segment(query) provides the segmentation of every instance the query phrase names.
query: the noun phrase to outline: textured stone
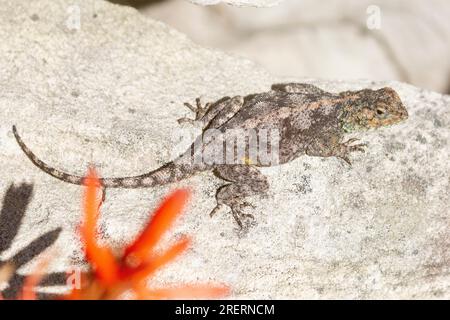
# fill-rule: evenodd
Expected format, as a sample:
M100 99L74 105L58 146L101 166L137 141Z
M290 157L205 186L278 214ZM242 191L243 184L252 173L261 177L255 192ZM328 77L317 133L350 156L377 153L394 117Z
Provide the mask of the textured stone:
M310 82L330 91L391 86L397 91L409 110L410 118L400 125L356 135L369 144L368 153L352 155L352 168L339 160L303 157L283 166L263 169L271 184L269 198L251 198L258 223L245 237L239 236L232 215L223 211L211 219L208 214L215 204L214 193L222 182L208 172L173 185L141 190L108 190L100 224L100 233L103 240L119 248L133 238L148 219L148 213L170 189L190 185L194 191L190 206L169 237L188 234L194 238L192 250L157 275L160 282L206 281L212 279L228 283L233 289L234 298L450 298L450 180L449 175L450 97L397 82L296 80ZM81 217L81 187L63 183L38 170L18 148L10 128L15 123L24 140L36 154L52 165L82 175L91 161L105 177L139 174L155 168L169 160L181 140L193 134L195 130L188 126L179 126L176 119L189 114L183 103L203 94L206 102L227 95L246 94L267 90L271 83L283 80L270 75L252 62L200 47L167 26L144 17L134 10L98 1L80 3L81 24L79 29L73 29L73 23L67 24L68 14L74 12L71 0L40 0L24 3L2 0L0 8L0 162L0 199L4 197L9 186L26 181L34 184L34 194L12 245L1 253L0 259L6 260L48 231L63 228L54 246L60 249L49 270L65 272L70 265L81 266L82 252L76 230ZM7 221L0 233L3 240L11 230ZM20 274L29 272L34 264L30 263L19 269Z
M284 0L189 0L190 2L201 5L215 5L220 3L224 3L236 6L240 6L240 7L244 6L257 7L271 7L276 5L283 1Z

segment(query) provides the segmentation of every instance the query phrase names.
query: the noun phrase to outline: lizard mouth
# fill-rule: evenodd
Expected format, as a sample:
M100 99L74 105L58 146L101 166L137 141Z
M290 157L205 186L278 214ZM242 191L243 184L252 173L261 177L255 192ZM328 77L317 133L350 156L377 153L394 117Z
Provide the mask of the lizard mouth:
M402 120L406 120L408 117L409 116L407 111L405 108L400 114L401 121Z
M408 114L407 113L403 113L395 116L391 116L387 118L377 118L375 117L367 121L368 126L372 128L374 128L382 126L390 126L400 122L407 119L408 118Z

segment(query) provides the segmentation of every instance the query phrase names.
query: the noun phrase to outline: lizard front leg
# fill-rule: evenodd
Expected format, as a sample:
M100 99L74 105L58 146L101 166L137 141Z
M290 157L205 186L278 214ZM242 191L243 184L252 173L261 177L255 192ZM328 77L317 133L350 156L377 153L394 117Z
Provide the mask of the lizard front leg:
M211 211L211 216L215 214L219 209L225 205L230 208L234 218L241 229L246 230L253 223L254 217L250 214L246 214L243 209L250 204L245 199L250 196L255 195L266 195L269 187L269 185L266 177L255 167L247 165L220 165L215 168L215 173L224 180L231 182L230 184L225 185L218 189L216 196L217 206Z
M191 123L200 122L203 129L210 128L217 128L220 126L236 114L236 112L240 110L243 105L244 101L243 97L239 96L232 97L234 98L225 97L213 103L208 103L202 108L199 98L196 99L197 103L197 108L188 103L184 103L187 107L196 112L196 119L182 118L177 121L180 123Z
M207 125L209 121L221 111L225 106L227 101L230 100L230 97L224 97L215 102L211 103L207 103L203 107L200 98L196 98L196 107L187 102L183 104L195 113L195 119L191 119L186 117L178 119L179 124L186 123L193 124L196 122L201 122L203 129Z
M194 106L191 104L187 102L184 103L184 107L185 106L195 113L195 118L193 119L186 117L185 117L178 119L178 123L181 124L186 123L193 124L196 122L201 121L201 120L211 105L211 103L205 103L207 104L203 107L201 103L200 97L199 97L194 101L196 101L196 105Z
M244 103L244 98L241 96L236 96L224 102L223 101L223 105L220 109L214 110L216 111L212 110L206 113L203 119L204 123L208 123L204 128L209 128L216 129L233 117L242 107Z
M316 140L307 146L306 150L306 154L310 156L328 157L333 156L337 157L343 160L350 165L351 165L349 154L356 151L365 152L364 148L368 145L364 143L358 144L352 144L360 139L353 138L343 142L340 137L331 136L331 137Z

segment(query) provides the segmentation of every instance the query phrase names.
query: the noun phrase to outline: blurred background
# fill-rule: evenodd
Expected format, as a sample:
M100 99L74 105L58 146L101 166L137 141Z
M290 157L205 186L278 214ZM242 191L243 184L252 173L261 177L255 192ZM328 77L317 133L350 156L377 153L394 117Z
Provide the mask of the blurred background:
M260 64L273 74L279 76L336 79L349 79L396 80L450 95L450 0L285 0L280 5L269 8L240 8L223 4L211 6L199 6L183 0L111 0L111 2L133 6L147 16L165 23L187 35L198 44L208 47L215 48L248 58Z

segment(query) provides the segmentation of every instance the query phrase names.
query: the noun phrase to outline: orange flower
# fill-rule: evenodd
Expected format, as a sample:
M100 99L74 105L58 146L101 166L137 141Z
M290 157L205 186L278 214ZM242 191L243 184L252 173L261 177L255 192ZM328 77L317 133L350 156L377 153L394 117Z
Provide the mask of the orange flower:
M101 185L94 169L90 168L85 180L86 188L84 203L85 218L81 230L81 234L85 249L86 257L94 271L82 275L82 289L74 289L64 298L71 299L116 299L126 292L132 291L136 298L143 299L199 298L217 298L229 294L229 287L222 285L217 286L209 285L178 285L167 288L146 288L146 281L160 268L173 260L188 248L190 238L183 237L162 253L156 253L154 249L163 235L167 232L182 211L189 197L189 192L185 189L175 191L164 200L137 239L125 248L123 256L119 258L115 257L111 248L98 245L96 228L99 212L100 200L97 196Z

